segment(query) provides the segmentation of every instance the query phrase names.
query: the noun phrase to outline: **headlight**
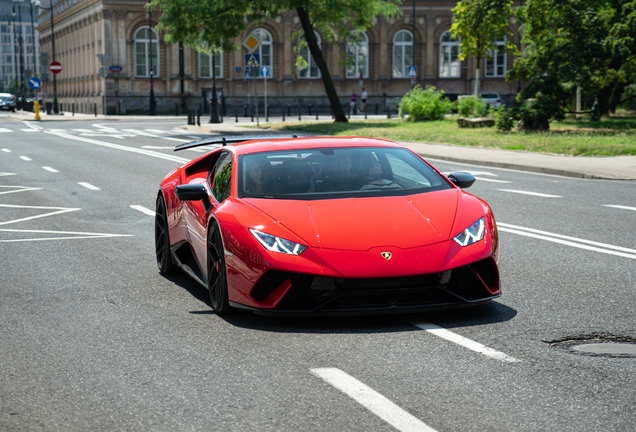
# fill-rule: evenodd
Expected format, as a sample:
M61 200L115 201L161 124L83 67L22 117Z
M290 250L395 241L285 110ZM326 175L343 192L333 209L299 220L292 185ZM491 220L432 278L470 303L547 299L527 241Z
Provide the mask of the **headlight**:
M304 251L308 247L303 245L284 239L267 234L254 229L248 229L261 244L269 251L277 252L294 255L298 255Z
M477 221L453 239L460 245L465 246L469 245L484 239L485 230L484 227L485 221L483 217Z

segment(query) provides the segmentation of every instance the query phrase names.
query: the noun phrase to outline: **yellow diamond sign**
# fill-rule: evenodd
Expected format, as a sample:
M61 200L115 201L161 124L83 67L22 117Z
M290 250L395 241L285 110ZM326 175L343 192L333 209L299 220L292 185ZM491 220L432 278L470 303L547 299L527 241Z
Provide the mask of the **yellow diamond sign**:
M252 34L246 38L243 42L243 46L249 50L250 52L254 52L261 45L262 41L258 37L253 34Z

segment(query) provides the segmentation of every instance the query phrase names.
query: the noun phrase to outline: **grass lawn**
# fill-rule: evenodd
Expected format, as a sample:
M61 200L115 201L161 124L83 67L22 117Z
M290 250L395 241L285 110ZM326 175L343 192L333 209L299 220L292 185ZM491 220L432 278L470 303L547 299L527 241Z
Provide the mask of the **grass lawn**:
M349 123L319 122L293 122L263 125L264 127L277 128L339 136L363 136L406 141L418 141L480 147L490 147L504 149L584 156L601 156L636 155L636 118L616 117L596 122L585 120L577 121L569 120L551 123L549 132L528 133L524 132L499 132L494 128L469 129L457 127L456 118L451 117L445 120L413 123L398 119L349 121Z

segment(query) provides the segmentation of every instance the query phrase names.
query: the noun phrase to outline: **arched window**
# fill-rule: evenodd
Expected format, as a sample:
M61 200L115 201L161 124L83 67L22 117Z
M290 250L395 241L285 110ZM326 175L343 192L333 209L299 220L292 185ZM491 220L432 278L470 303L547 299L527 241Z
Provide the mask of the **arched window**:
M298 68L298 74L299 78L321 78L321 74L319 69L317 66L315 61L311 55L307 45L299 50L299 54L304 58L307 63L307 68ZM321 47L321 39L319 35L314 32L317 42L318 46ZM304 40L304 35L300 35L299 41Z
M142 27L136 31L134 39L135 47L135 75L138 77L150 77L150 55L152 55L152 69L155 77L160 76L158 33L148 27Z
M439 64L439 78L453 78L461 76L461 62L459 59L460 38L453 38L450 31L446 31L442 35L440 39Z
M408 67L413 65L413 36L411 32L407 30L399 30L393 38L393 78L408 78Z
M212 57L204 53L199 53L199 78L212 78ZM223 78L223 53L218 52L214 54L215 72L215 78Z
M347 41L346 54L347 52L347 65L346 74L347 78L360 78L362 73L362 78L369 78L369 61L368 38L366 33L361 32L359 33L354 33Z
M497 46L496 50L489 50L486 60L485 69L485 77L502 77L506 75L507 54L505 50L507 38L504 36L501 38L497 38L495 42Z
M261 28L253 30L252 34L259 38L262 42L258 49L254 53L259 54L259 60L260 66L268 66L270 71L269 79L273 77L273 39L270 33L264 29ZM260 78L260 73L258 73L256 77Z

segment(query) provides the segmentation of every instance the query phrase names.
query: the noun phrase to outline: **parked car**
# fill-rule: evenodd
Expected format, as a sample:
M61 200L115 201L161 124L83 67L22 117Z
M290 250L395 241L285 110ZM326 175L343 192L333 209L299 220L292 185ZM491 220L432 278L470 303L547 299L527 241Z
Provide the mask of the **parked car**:
M482 92L481 97L485 102L489 104L492 109L498 109L503 103L503 102L499 93L495 92L490 92L488 93L483 93Z
M205 145L224 145L174 170L161 182L156 199L155 239L157 263L162 275L180 269L209 290L212 308L220 315L238 308L264 314L292 315L393 313L453 309L488 303L501 294L498 266L499 241L493 212L484 200L462 191L476 180L470 173L450 173L446 177L418 155L397 143L373 138L345 137L286 138L261 136L216 138L180 145L174 150L182 150Z
M8 93L0 93L0 110L6 110L15 112L16 108L16 96L12 94Z

